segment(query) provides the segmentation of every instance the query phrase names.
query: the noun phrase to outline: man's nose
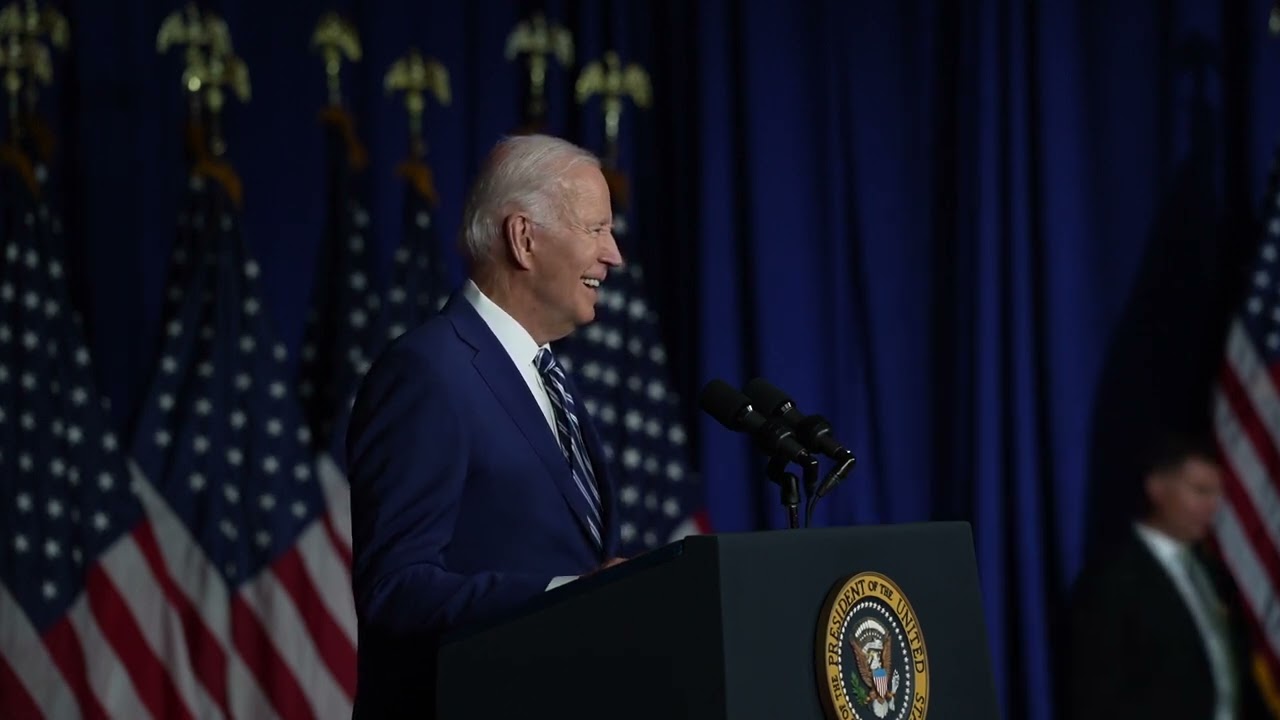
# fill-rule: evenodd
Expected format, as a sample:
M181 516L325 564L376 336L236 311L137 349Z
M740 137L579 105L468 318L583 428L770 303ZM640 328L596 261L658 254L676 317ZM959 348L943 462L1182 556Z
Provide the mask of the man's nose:
M623 266L624 260L614 237L611 232L603 242L600 261L611 267L619 267Z

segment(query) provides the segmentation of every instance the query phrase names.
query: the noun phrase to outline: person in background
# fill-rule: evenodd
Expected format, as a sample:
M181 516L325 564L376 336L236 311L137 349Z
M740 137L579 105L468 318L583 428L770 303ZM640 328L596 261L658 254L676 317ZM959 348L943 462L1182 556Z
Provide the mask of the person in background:
M1068 720L1105 717L1174 720L1250 720L1267 717L1252 680L1242 611L1228 577L1211 560L1204 548L1222 499L1222 472L1213 446L1201 438L1172 434L1161 437L1147 453L1142 481L1142 511L1127 533L1085 568L1074 586L1070 602L1064 698Z

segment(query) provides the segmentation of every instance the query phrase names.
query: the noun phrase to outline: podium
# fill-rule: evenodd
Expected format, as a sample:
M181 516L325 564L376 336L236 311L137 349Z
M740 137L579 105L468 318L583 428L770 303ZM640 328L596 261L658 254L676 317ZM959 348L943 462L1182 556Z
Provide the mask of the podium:
M692 536L618 566L550 591L515 616L485 626L465 628L446 637L440 649L437 706L440 719L514 717L775 720L838 718L845 720L993 720L1000 717L992 678L970 530L966 522L897 525Z

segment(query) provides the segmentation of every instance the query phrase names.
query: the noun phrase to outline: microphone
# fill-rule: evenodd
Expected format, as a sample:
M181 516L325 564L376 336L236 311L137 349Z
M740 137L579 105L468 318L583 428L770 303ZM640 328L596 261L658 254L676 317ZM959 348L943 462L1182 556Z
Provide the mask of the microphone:
M847 475L852 469L855 462L854 456L850 455L847 460L842 461L837 467L833 468L812 493L814 499L820 499L836 487Z
M795 435L794 431L783 422L767 417L756 410L747 397L727 383L719 379L709 382L699 395L699 407L731 431L746 433L754 439L757 446L766 454L803 465L812 461L812 457Z
M825 455L839 462L851 464L854 460L853 454L839 443L832 434L832 427L825 417L817 414L806 416L798 410L794 402L786 393L762 378L754 378L744 387L745 393L760 411L767 416L776 417L795 429L796 435L800 441L809 451Z

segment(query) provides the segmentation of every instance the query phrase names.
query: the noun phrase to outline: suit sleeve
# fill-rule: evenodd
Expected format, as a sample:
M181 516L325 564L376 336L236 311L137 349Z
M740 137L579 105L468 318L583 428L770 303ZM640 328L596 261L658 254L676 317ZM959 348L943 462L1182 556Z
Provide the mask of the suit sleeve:
M444 559L468 472L469 444L475 441L463 424L438 367L408 346L394 346L368 373L354 408L348 438L349 475L352 495L353 585L357 612L363 625L378 632L396 635L436 635L451 627L509 612L545 590L552 576L491 572L464 574L451 571Z
M1114 587L1117 578L1112 573L1094 575L1086 568L1072 594L1067 643L1068 653L1064 691L1067 720L1091 720L1102 715L1120 717L1144 717L1148 714L1135 690L1140 684L1128 673L1133 661L1127 657L1133 652L1128 641L1134 607L1131 594Z

